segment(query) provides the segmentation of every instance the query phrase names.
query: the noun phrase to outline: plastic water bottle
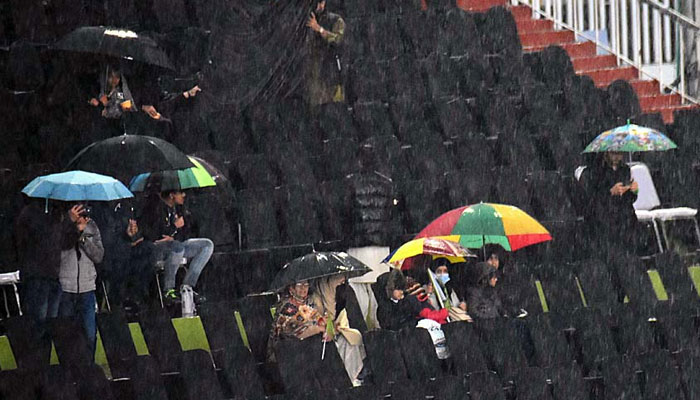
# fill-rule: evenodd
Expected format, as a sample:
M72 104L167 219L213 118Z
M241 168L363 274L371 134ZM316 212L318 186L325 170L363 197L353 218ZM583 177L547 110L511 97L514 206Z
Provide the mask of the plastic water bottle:
M196 313L196 308L195 306L192 287L188 285L182 285L180 292L181 296L181 307L182 317L194 317Z

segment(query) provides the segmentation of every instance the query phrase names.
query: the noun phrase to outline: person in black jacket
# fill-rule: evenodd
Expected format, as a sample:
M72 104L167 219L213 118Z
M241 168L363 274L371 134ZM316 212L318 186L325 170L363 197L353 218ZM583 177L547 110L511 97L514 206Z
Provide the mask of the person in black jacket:
M596 246L595 250L604 252L609 249L618 247L632 252L636 251L636 229L638 224L633 204L637 199L638 184L632 179L630 169L623 161L623 153L605 152L603 156L582 172L581 181L589 206L585 208L584 213L585 223L589 239Z
M61 287L59 281L59 274L61 262L61 251L72 248L79 238L80 234L75 224L84 210L83 206L79 205L74 206L65 213L65 208L52 204L48 204L43 200L32 200L22 210L16 221L15 235L20 265L20 275L23 285L23 302L25 314L37 322L42 323L48 318L54 318L58 315L61 293Z
M157 258L165 261L165 271L164 280L165 300L171 304L179 301L179 293L175 289L176 273L181 264L184 256L190 260L187 273L182 284L194 288L202 271L213 253L214 245L210 239L204 238L190 238L193 225L189 214L184 207L186 194L180 190L160 192L160 196L153 196L143 213L139 226L145 240L155 243ZM200 302L204 298L195 293L195 301Z
M427 296L423 295L421 300L416 294L412 294L411 290L407 290L408 282L400 270L393 270L379 276L375 284L378 290L374 292L377 299L377 319L380 325L383 329L394 330L400 330L407 327L411 328L416 327L417 322L421 319L430 319L442 324L446 322L448 315L448 309L435 310L427 300Z
M476 265L479 277L476 286L469 287L468 294L467 305L469 309L470 316L474 319L486 319L502 317L507 315L495 288L498 281L498 270L487 263L480 263Z

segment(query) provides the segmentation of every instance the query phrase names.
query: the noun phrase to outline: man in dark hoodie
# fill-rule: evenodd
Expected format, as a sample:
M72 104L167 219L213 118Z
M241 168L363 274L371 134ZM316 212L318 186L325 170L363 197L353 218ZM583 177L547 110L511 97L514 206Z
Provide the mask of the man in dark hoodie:
M48 318L55 318L58 314L61 291L59 280L59 273L61 261L61 251L72 247L78 239L80 234L75 224L84 210L81 205L73 206L66 213L64 208L48 203L44 200L32 200L22 210L16 221L15 235L20 265L20 274L23 284L23 302L25 314L38 323L42 323Z

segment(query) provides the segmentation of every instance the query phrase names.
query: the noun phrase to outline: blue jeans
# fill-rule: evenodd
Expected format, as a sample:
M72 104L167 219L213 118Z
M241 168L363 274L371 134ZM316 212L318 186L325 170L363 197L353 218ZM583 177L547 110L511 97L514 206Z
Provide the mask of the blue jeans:
M82 324L90 347L90 353L94 358L96 343L96 311L95 313L96 300L95 291L81 293L74 293L62 292L59 311L59 316L64 317L72 317L77 316L82 320Z
M47 319L57 317L59 308L59 304L61 296L61 288L60 283L56 280L41 278L28 278L23 284L24 307L26 315L38 322L43 322Z
M182 261L183 257L190 260L187 273L183 281L183 285L188 285L194 288L196 286L199 276L213 253L214 245L211 240L204 238L193 238L183 242L177 241L161 242L156 244L158 255L158 260L165 260L164 281L164 290L175 289L176 275Z

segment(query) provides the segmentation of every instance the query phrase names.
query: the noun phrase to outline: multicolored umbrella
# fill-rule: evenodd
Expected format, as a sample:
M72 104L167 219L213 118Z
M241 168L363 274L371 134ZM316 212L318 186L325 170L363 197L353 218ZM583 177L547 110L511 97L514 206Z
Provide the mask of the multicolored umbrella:
M444 235L452 235L460 245L466 248L480 248L487 244L498 244L508 251L514 251L524 247L553 239L551 235L540 223L523 211L514 206L489 203L480 203L454 209L442 215L432 222L418 234L416 238L429 237L438 237Z
M475 255L458 243L459 235L452 235L450 236L421 238L412 240L402 245L386 257L382 262L398 265L400 261L420 255L431 255L435 258L442 257L453 263L458 262L464 262L467 257L476 257ZM408 269L408 264L405 269Z
M584 149L583 153L600 152L631 152L664 151L677 148L677 145L661 132L650 128L629 123L604 132L597 137Z
M159 186L159 191L178 190L216 186L215 179L207 169L194 157L188 156L189 159L196 167L178 170L172 170L150 173L143 173L136 176L131 180L129 187L134 192L143 192L149 185L157 182Z

